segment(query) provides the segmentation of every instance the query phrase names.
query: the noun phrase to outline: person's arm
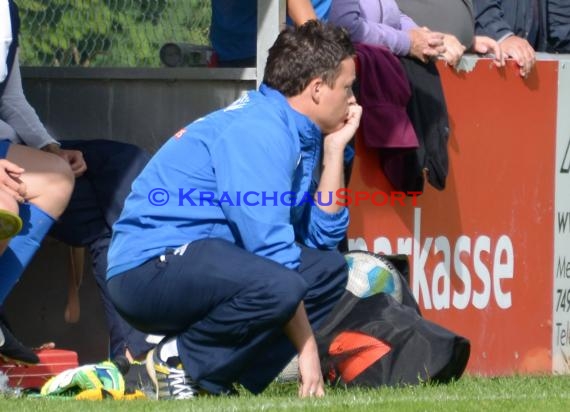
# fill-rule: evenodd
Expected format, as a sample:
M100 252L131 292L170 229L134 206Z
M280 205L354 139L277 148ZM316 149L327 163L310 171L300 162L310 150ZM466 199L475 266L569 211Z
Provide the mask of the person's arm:
M41 150L50 153L54 154L64 159L69 165L75 177L79 177L87 170L87 166L81 151L75 150L61 149L59 143L51 143L42 147Z
M500 0L474 0L473 4L475 16L475 34L490 37L498 42L505 56L513 58L519 67L521 76L525 77L531 72L536 60L534 49L527 40L521 37L514 35L513 30L504 18L504 12Z
M338 190L345 187L344 168L344 155L345 149L350 140L354 137L359 126L362 113L362 107L355 102L349 106L349 113L344 125L341 129L325 136L323 143L323 150L322 171L318 185L317 192L326 193L332 193L334 195L332 205L322 205L317 202L317 206L324 212L332 214L337 213L346 208L339 204L341 199L336 196Z
M297 27L309 20L316 20L317 18L311 2L310 0L287 0L287 13L290 18Z
M10 74L6 81L4 93L0 97L0 118L5 122L13 129L20 140L28 146L36 148L41 148L49 144L54 144L58 145L58 142L50 136L38 117L35 111L28 102L23 91L18 57L17 54Z
M301 302L298 307L294 315L284 327L284 332L298 351L299 357L300 386L299 393L299 397L320 397L324 396L324 384L321 370L317 344L305 310L303 302Z
M400 23L402 31L408 31L414 28L418 27L418 26L411 17L403 13L400 13Z
M535 52L533 48L526 39L516 36L505 18L504 10L502 7L502 1L498 0L474 0L473 3L475 19L475 31L477 35L490 37L498 42L504 57L510 57L514 59L519 67L521 76L525 77L531 72L535 62Z
M475 20L475 33L478 35L487 36L497 41L501 41L507 37L513 35L513 30L504 18L504 13L501 0L473 0L473 5Z
M321 249L334 249L344 237L349 223L349 213L344 200L338 190L345 187L344 170L344 154L346 146L355 134L359 124L362 112L362 108L354 102L349 107L349 113L344 126L340 129L324 137L323 146L322 170L314 197L314 204L306 206L306 210L301 220L294 223L298 239L304 244L309 247Z
M474 38L472 49L473 52L480 54L494 54L494 62L497 67L501 67L505 65L505 61L503 52L501 48L497 42L489 37L485 36L478 36L477 34Z
M337 0L333 2L329 17L330 22L345 28L348 31L353 42L358 42L382 45L389 48L395 55L407 55L410 51L411 46L410 37L406 31L394 28L380 22L380 6L377 0L373 1L359 2L359 0ZM363 16L379 16L377 21L367 19Z
M76 177L80 176L86 171L87 167L81 152L74 150L61 150L58 142L53 138L49 134L36 113L25 97L22 86L18 55L17 53L10 74L6 81L5 89L0 99L0 119L14 131L19 141L30 147L37 148L47 152L55 154L67 161Z

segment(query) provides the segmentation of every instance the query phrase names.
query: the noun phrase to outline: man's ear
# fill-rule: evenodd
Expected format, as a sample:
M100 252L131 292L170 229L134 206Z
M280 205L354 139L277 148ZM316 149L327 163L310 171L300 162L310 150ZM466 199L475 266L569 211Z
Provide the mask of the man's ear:
M324 83L322 79L320 78L314 78L309 84L309 89L311 93L311 97L313 101L316 105L320 103L322 90Z

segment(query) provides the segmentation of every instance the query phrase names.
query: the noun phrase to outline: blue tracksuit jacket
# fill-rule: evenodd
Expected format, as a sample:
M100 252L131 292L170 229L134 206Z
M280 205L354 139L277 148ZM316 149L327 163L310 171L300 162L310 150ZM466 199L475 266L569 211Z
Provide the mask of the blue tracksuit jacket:
M333 249L343 237L348 225L348 210L344 208L336 214L325 213L310 199L316 188L321 155L322 137L320 129L307 117L292 109L281 93L262 85L259 92L253 90L228 107L201 118L181 130L158 151L134 183L121 216L114 226L109 255L108 278L135 267L150 259L163 254L166 249L179 247L194 240L212 237L226 239L255 254L271 259L292 269L298 268L300 252L297 241L312 248ZM330 195L323 194L321 203L326 203Z

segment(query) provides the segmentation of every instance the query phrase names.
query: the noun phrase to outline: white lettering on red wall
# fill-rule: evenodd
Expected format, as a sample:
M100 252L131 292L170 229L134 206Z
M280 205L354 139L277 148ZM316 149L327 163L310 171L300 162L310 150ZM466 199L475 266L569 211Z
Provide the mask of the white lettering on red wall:
M412 288L415 297L425 309L443 310L452 308L462 310L471 307L484 310L492 305L506 310L512 306L512 295L508 282L502 281L514 278L514 251L512 242L509 236L505 234L493 238L484 234L473 236L463 234L452 240L443 234L435 237L421 237L421 209L417 207L414 211L413 237L400 237L396 238L378 237L373 240L372 249L375 253L386 254L405 254L411 256ZM349 249L370 250L364 238L359 237L349 240ZM428 266L433 268L429 274ZM452 278L457 280L452 284Z

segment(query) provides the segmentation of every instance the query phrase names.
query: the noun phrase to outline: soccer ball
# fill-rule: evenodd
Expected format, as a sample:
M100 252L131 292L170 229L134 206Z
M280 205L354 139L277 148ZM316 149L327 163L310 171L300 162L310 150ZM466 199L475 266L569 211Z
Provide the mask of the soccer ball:
M348 281L346 289L356 296L361 298L365 298L381 292L387 293L401 303L402 301L402 282L400 272L386 258L369 252L356 250L348 252L344 255L348 265Z

